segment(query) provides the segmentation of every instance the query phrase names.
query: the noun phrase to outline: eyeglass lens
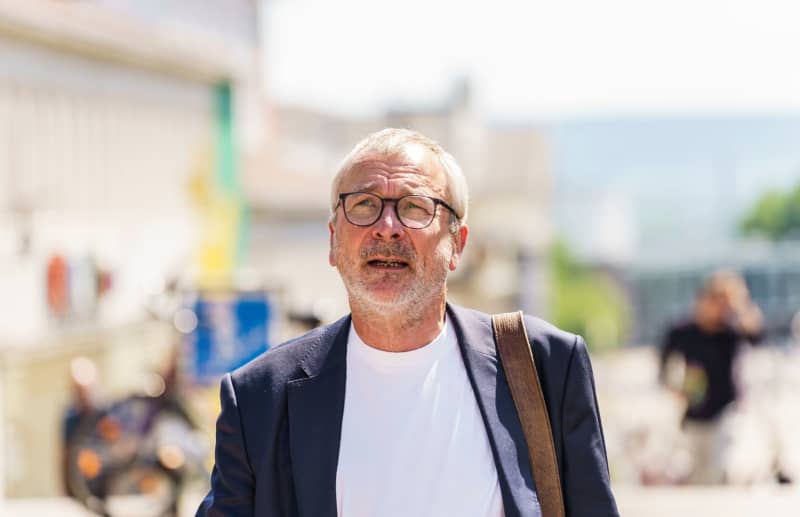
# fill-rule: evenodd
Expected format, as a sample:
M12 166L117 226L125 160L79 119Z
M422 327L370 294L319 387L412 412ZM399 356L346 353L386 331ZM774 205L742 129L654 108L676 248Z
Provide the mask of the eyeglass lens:
M435 214L436 204L432 199L422 196L409 195L398 199L395 206L396 213L401 223L410 228L423 228L430 224ZM383 206L383 200L377 195L366 193L352 193L345 198L343 207L348 220L355 225L364 226L369 226L380 218Z

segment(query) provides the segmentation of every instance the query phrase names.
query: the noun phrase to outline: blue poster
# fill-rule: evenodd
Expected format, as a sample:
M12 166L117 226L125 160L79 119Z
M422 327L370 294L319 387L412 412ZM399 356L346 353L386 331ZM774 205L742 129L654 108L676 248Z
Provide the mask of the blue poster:
M215 382L222 375L243 365L269 348L269 332L273 311L266 293L262 292L248 292L214 293L200 293L192 308L197 318L197 326L187 337L188 352L190 356L189 367L193 370L192 375L200 382Z

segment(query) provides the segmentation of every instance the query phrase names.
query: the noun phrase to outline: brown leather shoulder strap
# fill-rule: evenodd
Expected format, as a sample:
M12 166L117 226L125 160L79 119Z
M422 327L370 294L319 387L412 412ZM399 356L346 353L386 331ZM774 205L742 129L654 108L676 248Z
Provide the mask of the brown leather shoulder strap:
M560 480L551 427L544 397L524 323L522 311L492 315L492 321L497 347L527 444L530 462L543 517L564 517L565 512Z

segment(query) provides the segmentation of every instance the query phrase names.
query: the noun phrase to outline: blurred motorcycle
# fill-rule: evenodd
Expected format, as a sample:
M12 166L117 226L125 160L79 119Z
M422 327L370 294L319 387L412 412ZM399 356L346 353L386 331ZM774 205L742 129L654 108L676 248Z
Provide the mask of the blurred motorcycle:
M66 438L66 463L65 474L68 493L97 514L107 516L134 515L144 517L172 517L176 515L182 487L189 479L206 476L204 463L208 450L207 441L195 424L174 389L174 374L163 377L155 376L155 387L146 395L131 395L101 408L81 411Z

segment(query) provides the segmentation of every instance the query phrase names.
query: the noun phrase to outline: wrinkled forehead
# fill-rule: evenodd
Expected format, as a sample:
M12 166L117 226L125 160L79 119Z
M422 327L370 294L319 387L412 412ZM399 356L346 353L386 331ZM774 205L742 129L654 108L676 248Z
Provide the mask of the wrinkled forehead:
M339 184L339 192L359 188L378 188L383 184L402 182L406 187L427 189L442 196L447 190L447 177L440 161L437 156L421 145L415 144L408 144L403 147L402 152L367 152L357 157L343 175Z

